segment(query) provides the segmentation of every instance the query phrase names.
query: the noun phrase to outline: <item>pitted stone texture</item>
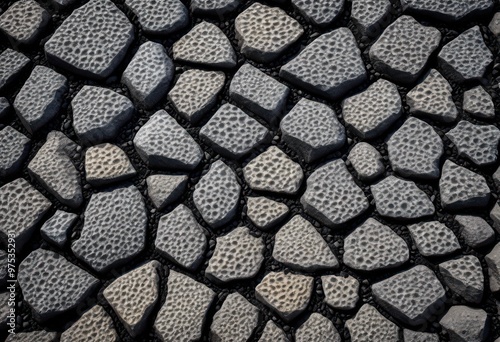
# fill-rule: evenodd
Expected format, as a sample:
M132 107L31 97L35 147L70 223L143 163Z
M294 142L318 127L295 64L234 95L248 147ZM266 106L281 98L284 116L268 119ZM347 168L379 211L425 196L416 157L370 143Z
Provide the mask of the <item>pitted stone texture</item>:
M125 152L119 147L112 144L107 143L90 147L85 154L85 162L86 178L89 183L94 186L104 185L120 181L134 176L136 172Z
M174 61L184 62L218 68L232 68L236 66L237 58L233 48L230 42L221 29L211 23L204 21L195 26L185 35L175 43L172 48Z
M313 225L298 214L276 232L273 253L273 258L291 268L300 271L312 272L322 269L333 269L339 267L339 262L326 242Z
M466 112L475 117L481 119L494 119L495 115L495 111L494 104L492 98L484 88L480 86L478 86L464 92L463 108Z
M181 1L177 0L126 0L125 3L137 16L142 27L145 32L150 34L167 35L179 30L184 27L189 23L189 16L188 11Z
M470 16L486 12L493 6L493 0L467 0L444 2L440 0L402 0L402 5L405 10L417 13L448 22L458 21Z
M14 334L9 334L7 337L6 342L34 342L32 341L41 342L51 342L58 341L56 332L48 332L44 330L39 331L25 332L17 332Z
M15 180L0 187L0 222L3 222L0 226L0 232L5 235L14 233L16 241L16 248L20 249L25 242L30 238L36 225L42 218L52 205L50 201L46 198L25 180L21 178Z
M81 300L85 299L91 290L98 284L99 280L68 261L63 257L53 252L45 250L39 249L34 251L25 259L21 263L19 267L18 281L23 293L24 299L33 309L36 316L42 319L48 318L74 308L78 305Z
M259 342L289 342L289 341L284 332L271 320L269 320L266 324L266 325L262 334L259 340Z
M491 291L496 294L500 292L500 242L491 250L491 252L485 256L485 260L488 266L489 279L489 283Z
M495 233L493 229L483 218L475 216L470 216L458 215L454 217L460 228L460 234L468 245L474 248L482 247L488 245L494 241L495 237Z
M224 104L199 132L201 138L216 151L221 154L230 158L239 159L248 153L257 146L271 139L271 136L267 128L235 106L230 104Z
M41 228L40 232L42 237L46 240L52 243L61 248L63 248L66 243L68 239L70 230L78 218L77 214L66 212L61 210L57 210L53 216L48 220L44 224Z
M145 327L148 319L153 310L155 305L159 298L159 284L160 280L159 271L160 263L156 261L151 261L146 264L135 269L119 277L110 284L103 292L104 297L111 306L123 323L128 332L135 337L142 332Z
M383 133L401 116L402 110L401 98L395 85L388 81L381 79L371 85L361 93L345 99L342 104L343 114L346 126L358 136L364 139L370 139L378 137Z
M284 320L289 321L293 319L306 309L310 301L314 285L314 279L307 276L281 272L271 272L264 277L260 284L256 287L255 292L256 298L279 314Z
M375 341L394 342L399 342L399 327L386 318L374 307L368 304L364 304L360 309L354 318L347 320L346 325L350 335L352 342L371 342Z
M413 331L408 329L404 329L403 333L404 339L405 342L439 342L439 335L437 334L423 332L417 331Z
M371 186L371 190L374 198L377 211L383 216L396 219L407 220L420 218L432 215L436 211L428 196L411 181L401 179L393 176L390 176Z
M83 202L83 197L80 178L80 174L73 163L71 158L76 152L77 145L71 140L65 136L62 132L52 131L47 136L47 140L28 165L28 170L32 178L36 179L44 188L58 199L63 204L73 208L79 207Z
M490 197L490 190L484 177L465 168L456 164L447 159L443 167L442 176L439 182L441 201L442 206L447 210L453 211L474 208L484 208L488 204Z
M332 152L341 148L345 144L346 136L345 130L338 120L335 111L329 107L321 103L312 101L305 99L301 99L287 115L283 119L280 124L280 128L282 132L282 139L287 145L293 149L308 163L310 163Z
M41 34L51 19L51 15L34 0L21 0L14 3L0 16L0 31L4 33L13 45L23 45L36 43Z
M203 153L200 147L186 130L172 117L164 110L159 110L150 118L146 124L139 129L133 141L138 154L149 167L159 169L170 169L191 170L197 167L203 157Z
M361 54L354 37L350 30L346 28L340 28L322 35L316 39L310 44L296 57L280 69L280 77L304 89L333 100L337 99L353 88L365 81L367 77L365 67L361 58Z
M310 1L306 0L292 0L292 4L299 10L301 14L314 24L320 26L326 26L332 23L341 13L344 7L344 0L335 1L323 0Z
M422 265L418 265L408 270L395 275L387 279L372 285L372 292L375 300L394 316L409 325L416 326L426 322L439 306L443 305L446 296L445 291L433 271Z
M61 335L61 342L87 342L90 335L95 339L102 342L118 342L119 338L111 318L101 306L95 304L95 306L82 315L79 320L75 323Z
M7 275L8 261L7 263L8 256L6 251L0 249L0 282L5 283L7 279ZM3 318L1 316L0 318L0 323Z
M357 270L366 271L372 271L397 267L405 263L409 258L409 249L405 241L400 237L390 228L371 218L357 228L350 235L345 238L344 245L344 253L343 258L344 262L347 266Z
M255 226L262 230L266 230L274 226L283 220L290 210L286 204L274 201L265 197L248 197L247 200L247 216L252 222Z
M205 221L213 228L219 227L230 221L236 213L241 191L241 187L235 174L232 169L220 160L215 162L210 166L210 170L202 177L196 186L193 195L193 200L196 207Z
M134 38L134 28L125 15L110 0L93 0L75 10L71 14L55 32L45 45L45 53L49 62L83 76L98 79L105 79L116 69L123 59Z
M250 338L259 321L259 310L238 293L231 293L225 300L221 308L214 316L210 331L211 341L215 342L232 341L248 341Z
M272 61L279 57L284 51L301 37L304 31L301 25L294 19L286 14L286 12L277 7L269 7L256 2L239 14L235 21L235 33L242 54L251 59L261 63L267 63Z
M31 133L33 133L49 122L57 115L63 100L63 96L68 89L68 83L66 77L63 76L49 68L42 66L36 66L16 97L13 104L16 112L19 118L27 130Z
M175 72L175 68L173 63L166 53L165 49L160 43L148 42L141 45L122 75L121 82L127 86L134 100L147 108L151 108L161 100L162 100L167 93L171 82ZM146 4L150 1L144 1Z
M497 161L498 153L498 146L500 139L500 130L496 127L492 125L475 125L467 121L463 120L458 123L456 127L449 131L446 135L453 143L457 148L459 155L468 159L477 165L481 166L493 164Z
M167 297L164 304L159 312L154 325L155 330L163 341L198 341L202 336L202 330L206 317L206 313L213 301L215 293L205 285L196 281L189 277L171 270L168 278L167 289Z
M456 306L452 306L440 321L441 326L448 332L450 342L477 342L486 341L489 334L488 314L483 310L460 305Z
M360 215L369 208L369 204L361 188L357 185L341 159L337 159L315 170L307 180L307 188L300 200L306 212L328 226L339 226Z
M407 102L410 108L410 113L418 116L425 117L430 119L447 123L455 121L458 115L458 111L453 100L451 91L453 90L447 80L436 70L432 69L425 77L423 82L414 87L406 96Z
M281 114L285 108L286 102L289 92L289 88L266 74L255 67L247 63L242 66L235 74L230 84L229 92L231 97L240 107L245 108L258 115L271 124L276 124Z
M8 48L0 54L0 90L3 90L5 86L10 84L16 80L21 72L25 69L30 62L29 58L21 53Z
M235 10L240 4L240 0L191 0L191 9L193 13L203 15L210 15L224 18L224 16Z
M474 26L461 34L442 48L437 58L444 71L450 73L453 77L459 81L466 81L480 79L485 76L487 68L493 61L493 55L484 42L479 26Z
M225 80L225 75L221 72L208 71L192 69L181 74L175 85L168 94L169 99L178 113L186 120L194 124L198 122L210 109L214 107L217 101L217 97L224 86Z
M203 260L203 256L207 245L207 239L203 228L199 225L191 211L185 206L181 204L171 212L161 217L158 226L155 244L156 248L170 260L190 270L195 270Z
M7 126L0 131L0 178L9 176L19 171L27 157L28 157L31 144L30 139L10 126Z
M332 308L340 310L350 310L355 308L359 298L359 294L358 294L360 285L358 280L356 278L349 276L346 277L333 275L329 275L327 276L322 276L321 278L323 289L325 296L325 302Z
M126 97L115 92L109 89L92 86L84 86L76 96L72 100L71 105L73 112L73 125L76 133L82 143L86 145L90 145L97 144L114 139L119 133L122 127L132 118L134 109L132 102Z
M264 152L248 163L243 169L243 174L247 183L251 189L259 191L273 192L283 194L296 194L302 183L304 175L300 165L291 160L285 153L275 146L271 146Z
M104 272L129 260L143 250L146 238L147 220L146 209L140 193L134 186L124 187L93 194L85 212L85 218L80 238L72 243L72 249L76 256L98 272Z
M352 0L351 18L358 29L363 36L375 36L380 32L382 24L387 20L388 15L392 7L390 0L372 0L368 1L364 0Z
M385 77L398 84L409 85L416 81L424 69L430 56L439 45L441 37L440 31L433 27L421 25L418 21L409 16L403 15L388 27L371 47L369 53L370 58L376 71L380 72Z
M258 273L264 260L263 254L265 249L264 241L259 237L252 236L249 229L245 227L239 227L228 234L222 237L217 238L215 250L209 262L205 272L206 278L216 281L223 282L227 282L252 278Z
M460 245L458 240L453 231L443 224L438 221L432 221L428 222L423 222L407 226L411 236L420 253L424 256L429 257L433 257L446 255L454 252L460 250Z
M341 338L337 330L331 321L325 317L320 314L316 313L312 313L307 320L297 330L295 336L295 342L321 341L342 342Z
M379 152L371 145L367 143L361 142L355 145L351 150L348 156L349 161L353 167L357 174L359 179L369 182L374 180L384 173L385 167L383 163L383 159Z
M481 264L478 258L472 255L467 255L458 259L447 261L439 264L439 270L443 277L445 284L449 286L452 290L454 292L462 297L469 302L474 303L480 303L483 297L484 285L484 277Z
M146 178L148 195L157 209L161 210L179 199L183 194L186 188L186 185L189 178L185 175L152 175Z
M410 117L406 121L401 128L396 131L387 142L388 155L393 170L404 177L415 178L434 179L439 178L440 172L440 160L444 151L443 143L440 137L430 125L416 118Z

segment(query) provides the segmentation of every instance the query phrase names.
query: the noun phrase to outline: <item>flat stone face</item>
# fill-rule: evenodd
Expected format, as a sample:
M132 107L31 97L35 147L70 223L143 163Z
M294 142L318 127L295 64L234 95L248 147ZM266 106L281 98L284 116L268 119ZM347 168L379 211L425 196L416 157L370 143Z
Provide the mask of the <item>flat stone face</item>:
M479 304L483 298L484 282L484 278L481 263L477 257L471 255L467 255L458 259L447 261L439 264L439 270L443 277L445 284L449 286L452 290L454 292L462 297L469 302Z
M192 170L198 165L203 157L203 153L201 149L188 132L172 117L164 110L158 110L137 133L133 141L136 150L145 163L152 168L161 169L169 169Z
M319 0L312 2L305 0L292 0L292 4L300 11L302 15L315 25L326 26L332 23L338 16L342 11L344 7L344 0L336 1L333 2L328 0Z
M478 248L489 244L494 241L495 233L493 229L483 218L475 216L470 216L458 215L454 217L460 228L460 234L465 241L465 243L474 248Z
M0 90L3 90L6 86L10 84L17 79L19 75L27 66L30 62L29 58L21 53L8 48L6 48L0 55Z
M85 211L85 218L80 238L73 243L71 248L75 255L98 272L104 272L126 262L143 250L146 238L147 218L145 205L139 191L134 186L124 187L93 194ZM99 239L94 238L99 235Z
M191 63L192 64L198 64L215 68L232 68L236 66L236 55L232 46L229 40L219 28L213 24L204 21L195 26L172 46L173 57L175 61Z
M357 270L366 271L372 271L397 267L405 263L409 258L409 249L405 241L400 237L390 228L371 218L368 219L344 240L344 250L343 261L347 266Z
M239 15L235 21L235 32L239 45L241 53L247 57L261 63L265 63L270 62L280 56L285 50L299 39L304 32L303 28L296 20L289 16L281 9L277 7L269 7L258 3L254 3Z
M289 210L288 206L286 204L274 201L265 197L248 197L247 200L247 216L258 229L266 230L276 225L288 214Z
M122 126L132 118L134 109L132 102L127 98L109 89L92 86L84 86L72 100L71 105L73 112L73 124L75 132L83 144L88 145L98 144L106 141L110 141L118 135Z
M219 17L223 17L236 9L240 4L240 0L192 0L190 7L193 13L197 14L208 15L216 15Z
M488 266L489 280L490 289L494 293L498 293L500 290L500 242L492 249L490 253L485 256L485 260Z
M402 110L401 98L395 85L388 81L381 79L371 85L361 93L345 99L342 104L343 113L346 126L354 133L358 136L364 139L371 139L379 136L383 133L400 117Z
M468 113L476 118L489 120L495 118L495 110L493 101L491 96L482 86L478 86L464 92L463 109Z
M289 92L289 88L248 63L242 66L233 77L230 85L229 92L231 97L240 107L245 108L258 115L269 123L274 124L278 121L280 115L284 109Z
M55 214L49 219L44 223L40 230L40 232L43 238L61 248L63 248L66 243L68 239L69 233L77 219L78 215L73 213L67 212L61 210L57 210Z
M390 0L353 0L352 3L351 14L351 18L357 27L361 34L369 36L375 36L379 31L381 24L383 24L387 18L392 6Z
M33 133L52 120L58 112L62 104L63 96L68 89L68 83L66 78L49 68L42 66L36 66L33 70L30 76L19 92L13 104L16 112L19 118L27 130L31 133Z
M22 167L22 165L28 156L31 144L30 139L10 126L7 126L0 131L0 176L2 178L15 173Z
M394 316L405 323L414 326L425 323L436 308L442 305L446 297L445 291L433 271L422 265L418 265L408 270L393 276L387 279L372 285L372 292L375 300Z
M228 157L237 159L242 157L258 145L270 140L271 136L267 128L235 106L230 104L224 104L214 115L200 131L200 137L217 152Z
M438 0L402 0L402 5L404 9L408 11L427 15L433 18L450 22L461 20L470 15L478 14L486 11L493 6L493 0L469 0L446 2Z
M182 175L162 175L152 175L146 178L148 194L154 205L160 210L172 203L176 201L181 197L185 190L188 179L188 176Z
M341 225L358 216L368 209L369 204L362 190L354 181L352 176L347 169L343 161L340 158L327 164L319 168L311 174L307 181L307 188L304 194L301 198L301 202L306 212L327 225L332 227Z
M497 37L497 41L500 34L500 12L498 12L494 14L488 26L489 30Z
M173 63L166 53L165 49L160 43L148 42L141 45L122 75L121 82L127 86L132 96L138 103L147 108L151 108L161 100L162 100L167 93L169 85L175 73L175 69Z
M262 334L259 340L259 342L289 342L284 332L271 320L269 320L266 324L266 325Z
M404 341L407 342L439 342L439 335L437 334L428 333L417 331L413 331L408 329L404 329L403 331Z
M211 289L189 277L171 270L168 279L167 287L168 291L166 300L159 312L155 322L154 327L158 335L165 341L194 341L202 338L202 331L205 320L205 316L213 301L215 294Z
M255 292L256 298L263 303L279 314L284 320L289 321L293 319L306 309L310 300L314 285L314 281L312 277L281 272L271 272L264 277L260 284L256 287Z
M349 161L353 167L357 174L358 178L364 181L369 182L375 179L384 173L385 167L383 163L383 159L379 152L371 145L367 143L361 142L353 147L350 152L348 156Z
M359 298L359 289L360 285L358 280L351 276L344 277L342 276L328 275L330 276L322 276L321 278L324 294L325 292L325 302L332 308L340 310L350 310L355 308Z
M143 29L146 33L158 35L167 35L179 30L187 25L189 21L188 11L181 1L177 0L126 0L125 4L136 14Z
M347 328L351 337L351 342L367 342L376 341L395 342L399 342L399 327L386 318L374 307L368 304L364 304L360 309L354 318L347 320L346 325Z
M297 342L316 341L323 341L342 342L341 338L337 330L331 321L325 317L317 313L312 313L307 321L302 324L296 331L295 339Z
M191 69L181 74L175 85L168 94L169 99L178 113L186 120L194 124L198 122L216 103L218 95L224 86L225 81L225 77L224 73L220 72Z
M82 315L80 319L75 323L61 335L61 342L83 342L90 336L103 342L114 342L119 340L118 336L111 318L101 306L95 304L95 306Z
M24 299L33 309L35 314L42 319L48 318L74 308L82 301L97 284L99 281L91 275L68 261L63 257L53 252L45 250L39 249L30 254L27 258L22 261L19 267L18 280L23 292Z
M346 137L345 130L338 120L335 111L329 107L321 103L312 101L305 99L301 99L287 115L283 119L280 124L280 128L282 133L282 139L287 145L293 149L308 163L312 162L332 152L341 148L345 143Z
M489 330L487 325L489 320L487 313L482 310L461 305L457 305L450 308L448 311L440 321L441 326L447 331L451 342L458 342L462 341L479 342L486 340L489 334Z
M0 15L0 31L4 33L13 45L23 45L36 43L42 32L49 22L51 18L50 14L44 9L34 0L21 0L11 5L5 12Z
M283 66L280 71L280 76L291 83L312 92L332 100L337 99L351 89L364 81L367 77L365 67L361 58L360 52L353 34L346 28L340 28L322 35L316 39L310 44L296 57L291 61Z
M438 221L432 221L428 222L423 222L411 225L407 227L414 242L421 255L428 257L434 257L446 255L455 252L461 248L458 240L453 231Z
M55 32L44 47L48 62L83 76L98 79L107 78L120 64L134 38L134 28L125 15L109 0L92 0L83 6L75 10L71 14Z
M85 164L86 178L89 183L94 186L105 185L135 176L136 172L129 159L123 150L115 145L106 143L90 147L85 154Z

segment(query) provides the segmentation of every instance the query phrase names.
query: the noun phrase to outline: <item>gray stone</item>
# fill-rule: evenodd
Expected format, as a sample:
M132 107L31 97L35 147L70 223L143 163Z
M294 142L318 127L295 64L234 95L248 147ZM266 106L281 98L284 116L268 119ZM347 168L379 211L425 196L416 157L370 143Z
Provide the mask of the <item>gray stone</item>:
M258 228L262 230L267 230L271 228L279 223L287 216L289 209L287 205L283 203L277 202L268 198L264 197L247 197L247 215L251 222Z
M0 179L14 174L19 171L29 154L31 142L27 137L10 126L7 126L0 131Z
M106 185L112 183L118 182L122 180L130 178L136 175L136 171L130 162L129 158L121 148L112 144L106 143L90 147L85 154L85 163L86 179L91 185L95 186Z
M73 226L78 218L77 214L66 212L61 210L57 210L53 216L44 223L40 230L41 236L47 241L54 244L60 248L64 247L68 239L70 231Z
M126 0L125 4L136 14L143 29L147 34L167 35L177 31L185 27L189 22L189 14L187 9L180 0Z
M0 250L0 282L4 284L7 280L8 270L8 256L7 252L1 249ZM10 276L8 277L14 277L14 275ZM0 318L1 320L1 316Z
M477 118L482 119L495 119L495 111L494 104L492 98L484 88L480 86L478 86L464 92L463 107L464 111Z
M17 332L14 334L9 334L7 337L6 342L34 342L32 341L41 342L51 342L58 341L56 332L48 332L44 330L38 330L40 331L24 332Z
M0 121L6 119L10 112L11 111L11 107L9 102L7 98L4 97L0 97ZM0 74L0 78L2 77ZM1 64L1 60L0 59L0 62ZM0 72L1 74L1 69ZM1 59L1 55L0 58ZM0 88L1 90L1 86Z
M478 304L482 301L484 288L484 277L481 264L478 258L472 255L466 255L460 258L444 262L439 265L439 270L443 277L445 284L454 292L462 297L469 302Z
M454 217L460 228L460 234L464 240L466 244L474 248L479 248L490 244L494 241L495 237L495 233L492 227L481 217L471 216L458 215Z
M451 22L465 19L477 15L488 12L493 5L493 0L467 0L444 2L440 0L402 0L402 5L405 11L412 12L447 22Z
M266 324L266 325L262 334L259 340L259 342L289 342L289 341L284 332L271 320L269 320Z
M97 79L104 79L111 75L121 62L134 38L134 28L125 15L110 0L92 0L76 9L71 14L57 29L44 46L46 56L48 61L53 64L85 77Z
M413 331L408 329L404 329L403 331L404 341L407 342L439 342L439 335L437 334L423 332L417 331Z
M420 253L424 256L429 257L443 256L457 251L461 248L458 240L452 230L439 221L431 221L427 222L422 222L408 226L408 229L413 240Z
M377 178L385 172L385 167L383 163L383 159L379 152L371 145L367 143L360 142L353 147L349 153L348 158L349 161L356 172L359 179L363 181L368 182L372 181Z
M351 17L352 20L360 32L364 36L373 37L378 35L381 32L383 24L387 23L388 21L389 14L392 8L391 2L388 0L352 0Z
M157 209L161 210L178 200L184 194L189 177L185 175L163 175L159 174L157 175L152 175L146 178L148 195Z
M339 226L360 215L368 209L369 204L361 188L357 185L341 159L337 159L315 170L307 180L307 188L304 194L301 198L301 202L306 212L328 226L331 227Z
M88 341L89 336L101 342L118 342L119 338L114 326L112 319L101 306L96 305L86 312L68 329L62 333L60 342L83 342Z
M0 293L0 303L2 304L0 308L0 323L2 326L6 326L7 321L9 320L8 315L13 316L13 314L10 310L16 310L10 304L9 306L10 300L10 296L11 296L10 292L3 292L5 293Z
M485 260L487 264L488 268L489 280L489 285L492 292L496 294L500 292L500 242L490 251L490 253L485 256Z
M191 0L191 9L194 14L198 14L203 16L208 15L216 16L219 18L224 18L228 14L232 12L237 9L240 4L240 0Z
M281 67L280 73L280 77L301 88L332 100L337 99L353 88L365 81L367 77L365 67L361 58L361 54L353 34L346 28L340 28L331 32L324 34L317 38L310 44L296 57L288 63Z
M312 313L307 320L297 330L295 336L295 342L321 341L342 342L341 338L337 330L331 321L325 317L320 314L316 313Z
M0 31L4 33L13 46L22 45L33 44L37 42L51 18L50 14L35 1L33 0L20 0L20 1L13 3L5 12L0 15Z
M0 90L14 82L19 76L22 71L27 67L31 60L21 53L8 48L0 54Z
M439 322L444 329L448 332L450 342L477 342L486 341L489 334L489 318L487 314L484 310L469 307L461 305L457 305L450 308L443 318Z
M499 202L496 202L490 212L490 217L493 221L493 227L498 231L496 232L500 232L500 207L498 203Z
M346 325L350 335L352 342L371 342L375 341L394 342L400 342L399 335L399 327L386 318L374 307L368 304L364 304L357 313L355 317L347 320Z
M325 296L325 302L332 308L340 310L351 310L355 308L359 298L359 289L360 285L358 280L350 275L346 277L333 275L329 275L327 276L322 276L321 278L323 289Z
M500 12L498 12L494 14L492 19L488 27L491 32L497 37L497 40L499 40L500 34ZM485 0L487 1L489 0Z
M310 1L304 0L292 0L292 4L298 9L301 14L314 24L320 26L326 26L332 23L342 12L344 8L344 0L335 1L323 0Z

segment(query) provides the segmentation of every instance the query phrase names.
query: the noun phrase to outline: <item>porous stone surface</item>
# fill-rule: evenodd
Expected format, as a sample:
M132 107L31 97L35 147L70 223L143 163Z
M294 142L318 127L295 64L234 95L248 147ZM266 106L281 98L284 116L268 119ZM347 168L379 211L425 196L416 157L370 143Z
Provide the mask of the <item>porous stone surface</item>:
M385 169L382 156L373 146L367 143L361 142L353 147L349 153L348 158L349 161L356 172L359 179L368 182L372 181L377 178L384 173Z
M357 185L341 159L337 159L315 170L307 180L307 188L300 200L306 212L327 225L333 227L341 225L360 215L368 209L369 204L361 188Z
M105 185L123 180L134 176L136 172L125 152L119 147L112 144L106 143L90 147L85 154L85 162L86 180L93 186Z
M408 329L404 329L403 332L404 341L407 342L439 342L439 335L437 334L423 332L410 330Z
M158 174L156 175L152 175L146 178L146 182L148 191L148 195L157 209L161 210L172 203L178 200L183 194L189 177L185 175L168 175Z
M458 215L454 217L460 228L460 234L465 241L465 243L474 248L477 248L488 245L494 241L495 236L495 232L491 226L481 217L475 216Z
M5 341L8 342L30 342L34 341L41 342L50 342L57 341L57 332L48 332L44 330L38 330L40 331L24 332L18 332L14 334L9 334Z
M489 318L485 310L468 307L463 305L455 305L457 306L452 306L440 321L441 326L446 330L450 339L450 342L463 342L467 341L474 342L478 342L485 341L488 336L489 332L488 322Z
M282 133L282 139L287 145L293 149L308 163L315 161L334 151L342 148L345 143L346 137L345 129L340 123L334 110L326 105L321 103L305 99L301 99L293 108L282 120L280 124L280 128Z
M73 213L67 212L61 210L57 210L53 216L44 223L40 230L41 236L46 240L52 243L61 248L63 248L67 242L71 228L72 228L78 218L78 215Z
M453 292L459 295L469 302L479 304L483 298L484 284L484 278L481 263L478 258L472 255L467 255L460 258L444 262L439 265L439 270L443 277L445 284L452 289Z
M368 1L364 0L352 0L351 17L352 20L357 27L361 34L371 37L377 35L380 31L388 16L392 6L390 0L372 0Z
M0 131L0 177L6 177L18 172L24 162L28 156L31 144L30 139L15 129L9 126L7 126Z
M487 120L495 118L495 110L493 101L491 96L482 86L478 86L464 92L463 107L464 111L475 117L479 119L485 119Z
M49 62L57 66L85 77L97 79L106 79L119 66L134 38L134 28L125 15L109 0L92 0L81 7L73 11L69 17L57 29L44 46L45 53Z
M103 342L114 342L120 340L114 326L112 319L101 306L96 305L83 314L72 326L62 333L60 342L85 342L89 336L90 336Z
M79 239L73 242L71 248L75 255L98 272L104 272L128 261L144 249L146 237L147 220L146 209L140 192L133 185L128 187L112 189L93 194L85 211L84 222ZM99 235L99 239L94 238Z
M355 317L348 320L347 319L346 326L351 337L351 342L367 342L376 341L399 342L399 330L398 326L383 316L376 308L369 304L364 304L357 313Z
M284 332L271 320L270 319L267 323L259 340L259 342L289 342Z
M147 33L157 35L166 35L171 34L185 27L189 22L188 10L181 1L177 0L126 0L125 4L136 14L143 29Z
M312 272L322 269L333 269L339 267L339 262L326 242L321 235L312 224L301 216L297 214L276 233L274 247L272 254L273 258L291 268L300 271Z
M312 313L309 317L297 330L295 336L295 342L318 341L322 341L341 342L341 338L337 330L331 321L322 315L317 313Z
M353 88L364 82L367 76L365 67L361 58L361 54L354 37L350 30L346 28L340 28L331 32L323 34L317 38L303 50L299 55L280 68L280 77L301 88L332 100L337 99Z
M283 220L289 212L289 208L286 204L275 201L265 197L248 197L247 200L247 215L251 222L257 227L262 230L266 230L271 228Z
M489 280L490 289L494 293L498 293L500 290L500 242L485 256L485 260L488 266Z
M359 289L360 285L358 280L351 276L342 276L331 275L327 276L322 276L321 278L323 289L325 296L325 302L332 308L340 310L351 310L355 308L359 298Z
M17 51L7 48L0 54L0 90L4 90L6 86L11 84L17 79L22 71L27 67L30 62L29 58Z
M146 124L139 129L133 141L136 151L145 163L152 168L158 169L189 170L196 168L203 157L203 153L200 147L186 130L172 117L164 110L159 110L150 118Z
M368 87L365 91L344 100L342 104L343 114L346 126L354 133L361 138L366 139L370 139L378 137L383 133L401 116L402 110L401 98L395 85L386 80L380 79Z
M342 11L344 7L344 0L334 1L334 2L326 0L319 0L312 2L305 0L292 0L292 4L299 10L301 14L314 24L320 26L326 26L334 22Z
M3 250L0 250L0 280L1 282L5 282L7 279L8 269L7 271L8 265L7 260L8 256L7 252ZM4 319L2 318L0 318L0 319Z
M406 11L428 16L432 18L449 22L458 21L474 15L478 15L487 11L493 6L493 1L489 0L466 0L455 2L445 2L438 0L402 0L402 6Z
M33 0L20 0L20 1L13 3L5 12L0 15L0 31L3 32L13 45L24 45L36 43L38 39L49 22L51 18L50 13Z
M431 221L427 222L423 222L407 226L411 236L419 252L424 256L428 256L433 257L446 255L454 252L460 249L460 245L458 240L451 229L439 221Z
M216 16L224 18L227 15L237 9L240 4L240 0L192 0L190 7L192 12L196 14Z

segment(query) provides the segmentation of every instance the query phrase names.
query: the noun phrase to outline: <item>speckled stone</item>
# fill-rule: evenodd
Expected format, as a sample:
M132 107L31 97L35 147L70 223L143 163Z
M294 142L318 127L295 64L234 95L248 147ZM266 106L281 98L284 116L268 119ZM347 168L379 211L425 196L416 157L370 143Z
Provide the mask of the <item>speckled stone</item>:
M188 10L181 1L177 0L126 0L125 3L137 16L144 31L149 34L160 35L166 35L171 34L185 27L189 22Z
M450 342L478 342L485 341L489 334L489 318L487 313L483 310L460 305L452 306L439 322L444 329L448 332Z
M68 239L70 230L73 226L78 218L78 215L73 213L67 212L61 210L57 210L53 216L44 223L40 230L41 235L44 239L61 248L64 247Z
M95 304L95 306L83 314L72 326L62 333L60 342L84 342L88 341L88 335L102 342L118 342L119 338L114 326L112 318L107 313L101 306Z
M337 330L331 321L327 318L317 313L312 313L307 320L297 330L295 336L295 342L321 341L342 342L341 338Z
M159 174L148 176L146 179L148 195L157 209L161 210L179 199L183 194L186 188L188 176L184 175L165 175Z
M399 335L399 330L398 326L383 316L376 308L369 304L364 304L357 313L355 317L348 320L347 319L346 326L351 337L351 342L371 342L375 341L394 342L400 342Z
M221 19L225 17L232 12L237 9L240 4L240 0L192 0L190 7L192 12L199 15L204 16L206 15L211 16L216 16Z
M287 216L289 209L287 205L283 203L277 202L268 198L264 197L247 197L247 215L251 222L258 228L262 230L267 230L271 228L279 223Z
M495 110L493 101L491 96L482 86L478 86L464 92L463 110L476 118L489 120L495 118Z
M423 332L417 331L413 331L408 329L404 329L403 332L404 341L407 342L439 342L439 335L437 334Z
M427 222L422 222L407 226L413 240L421 255L428 257L434 257L446 255L457 251L461 248L458 240L452 230L442 223L438 221L431 221Z
M29 58L19 52L13 50L7 47L0 55L0 90L4 90L4 88L14 82L19 76L23 70L27 67L30 62Z
M7 126L0 131L0 177L3 178L14 174L19 171L29 154L31 143L30 139L10 126Z
M343 277L345 276L328 275L330 276L322 276L321 278L324 294L325 292L325 302L332 308L340 310L351 310L355 308L359 298L359 289L360 285L358 280L351 276Z
M431 17L432 18L448 22L458 21L488 12L493 5L493 0L467 0L444 2L440 0L402 0L402 5L405 11L411 12Z
M136 172L129 159L123 150L115 145L106 143L90 147L85 154L85 162L86 180L93 186L105 185L121 181L133 177L136 173Z
M334 22L342 12L344 8L344 0L333 1L325 0L307 1L309 0L292 0L292 4L296 7L303 16L315 25L322 26L327 26Z
M371 145L367 143L361 142L355 145L351 150L348 155L348 159L357 174L358 178L366 182L370 182L374 180L384 173L385 168L381 154Z
M5 12L0 15L0 30L9 40L13 46L33 44L38 41L47 25L49 24L51 17L50 13L33 0L21 0L12 4Z
M383 25L387 23L389 14L392 8L392 3L388 0L352 0L351 17L352 20L360 32L363 36L374 37L380 33Z
M17 332L14 334L9 334L4 342L34 342L32 341L41 342L52 342L57 341L57 332L48 332L44 330L38 330L40 331L24 332Z
M498 41L500 37L500 12L498 12L494 14L488 26L489 29L497 38ZM490 0L486 0L484 1L488 1Z
M495 237L495 233L493 229L483 218L475 216L470 216L458 215L454 217L460 228L460 234L465 241L465 243L474 248L482 247L488 245L494 241Z
M500 242L494 246L495 247L484 257L488 267L489 281L490 288L493 293L496 294L500 292Z
M483 298L484 284L484 277L481 264L478 258L472 255L467 255L460 258L444 262L439 265L439 270L443 277L445 284L452 289L452 291L459 295L469 302L479 304Z
M266 325L262 334L258 342L289 342L289 341L284 332L271 320L269 320L266 324Z

